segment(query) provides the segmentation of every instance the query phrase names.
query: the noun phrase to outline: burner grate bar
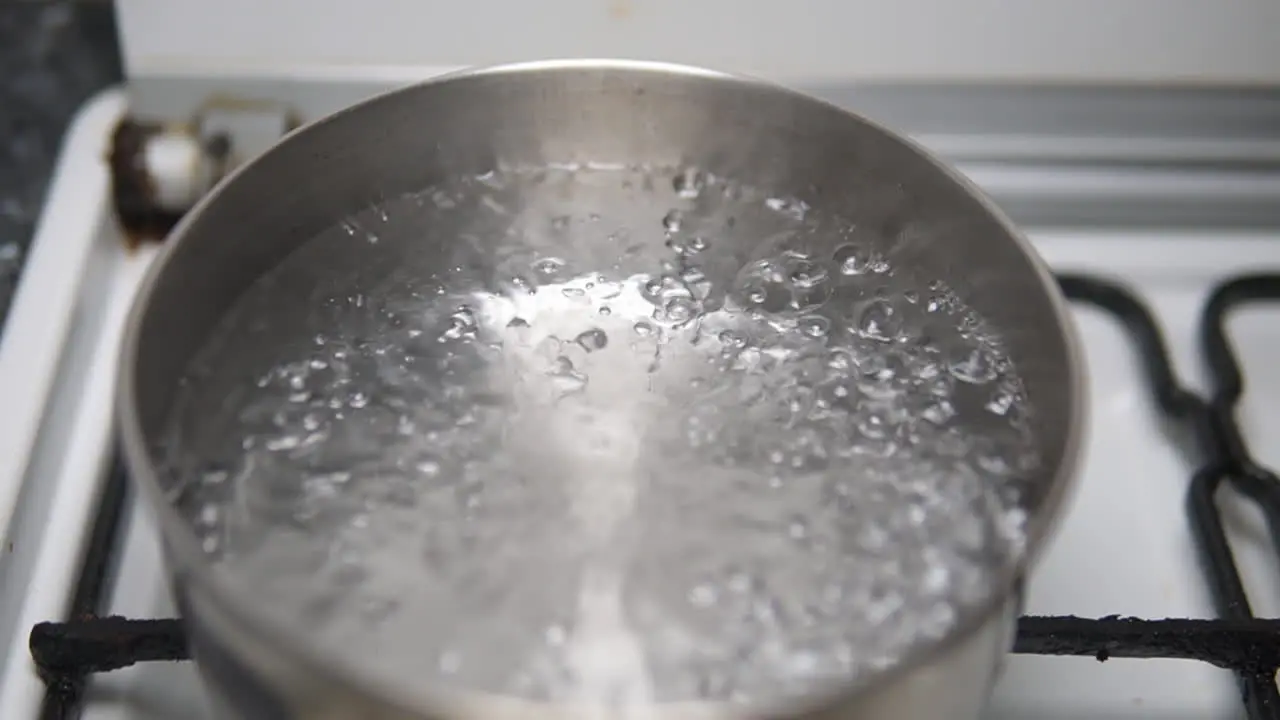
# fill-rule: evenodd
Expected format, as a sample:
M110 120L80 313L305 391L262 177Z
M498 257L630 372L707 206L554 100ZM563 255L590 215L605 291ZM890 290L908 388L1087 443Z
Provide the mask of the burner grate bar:
M1171 421L1189 435L1199 468L1193 475L1186 491L1187 512L1200 555L1201 565L1223 627L1255 620L1227 537L1215 498L1222 481L1229 481L1254 502L1265 515L1275 547L1280 551L1280 479L1253 460L1234 416L1245 386L1224 326L1231 310L1242 303L1265 300L1280 301L1280 276L1258 275L1229 279L1214 290L1204 308L1201 327L1202 349L1212 373L1214 390L1209 402L1179 384L1154 317L1134 295L1117 285L1098 279L1068 276L1058 278L1061 286L1070 299L1091 304L1114 314L1124 322L1138 346L1157 405ZM1276 662L1250 667L1235 667L1249 720L1280 720L1280 694L1276 682Z
M1267 619L1231 620L1178 619L1156 620L1113 617L1090 619L1067 616L1024 616L1019 620L1017 637L1013 651L1023 654L1083 656L1091 655L1102 661L1112 658L1152 659L1157 658L1199 660L1220 667L1255 675L1275 672L1280 666L1280 643L1276 642L1280 621Z
M1265 515L1274 548L1280 556L1280 480L1273 471L1257 462L1249 451L1236 419L1236 412L1244 391L1244 381L1226 329L1227 321L1234 310L1247 304L1262 302L1280 302L1280 275L1246 275L1225 282L1217 287L1206 304L1201 327L1201 338L1204 354L1213 377L1213 392L1209 408L1227 477L1239 491L1251 499Z
M1147 619L1111 617L1092 619L1069 616L1023 616L1018 622L1018 633L1013 649L1014 653L1066 656L1094 656L1101 662L1111 658L1155 659L1160 658L1196 660L1253 675L1272 673L1280 666L1280 644L1274 640L1280 633L1280 620L1247 619L1243 620ZM190 657L185 633L180 619L140 620L115 616L58 623L41 623L34 628L30 641L33 658L45 678L76 677L87 672L108 672L141 662L186 660Z
M106 672L127 667L139 662L189 660L187 641L180 619L141 620L114 616L58 623L39 623L32 631L29 642L31 653L42 677L75 676L89 672Z
M1253 614L1220 519L1215 496L1223 481L1229 482L1264 514L1273 545L1280 555L1280 481L1274 472L1258 463L1251 454L1236 419L1236 412L1245 387L1238 361L1228 336L1227 321L1234 310L1246 304L1280 301L1280 275L1245 275L1226 281L1215 288L1204 308L1200 329L1202 349L1212 376L1212 395L1203 412L1213 433L1211 460L1194 478L1188 493L1188 506L1201 548L1202 564L1205 568L1219 613L1225 618L1248 618ZM1241 673L1239 679L1246 711L1250 720L1280 720L1280 693L1277 689L1276 672Z

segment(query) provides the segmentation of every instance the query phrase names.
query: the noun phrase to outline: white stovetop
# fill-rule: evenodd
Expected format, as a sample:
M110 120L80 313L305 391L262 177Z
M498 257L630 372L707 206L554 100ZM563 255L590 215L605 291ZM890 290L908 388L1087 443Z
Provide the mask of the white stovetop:
M30 669L25 636L34 623L59 616L72 580L80 537L92 513L94 489L108 460L111 383L119 325L133 288L153 253L126 253L105 212L106 173L101 161L108 131L124 105L120 94L107 94L87 109L71 133L0 353L0 395L8 407L0 417L0 436L17 435L43 413L44 420L10 537L15 545L0 567L0 718L35 718L42 687ZM1028 613L1088 616L1209 617L1211 612L1185 519L1183 500L1190 469L1162 433L1128 337L1110 316L1091 309L1076 310L1090 370L1092 417L1082 481L1071 512L1029 586ZM1139 290L1163 325L1181 377L1198 386L1203 375L1193 339L1201 305L1211 284L1228 275L1280 267L1280 228L1273 232L1177 232L1039 231L1031 229L1032 240L1055 269L1102 274L1123 280ZM1013 656L987 715L992 720L1136 719L1213 720L1243 717L1231 674L1190 661L1137 661ZM1249 386L1241 420L1260 460L1280 466L1280 427L1280 374L1263 369L1280 356L1279 305L1242 312L1230 323ZM147 664L98 678L86 720L175 720L201 717L199 692L191 665ZM155 540L144 509L133 507L111 612L139 618L171 615ZM1261 523L1240 503L1227 503L1227 519L1257 613L1280 617L1280 578ZM53 388L47 410L42 411L46 378Z
M445 64L484 65L538 57L659 57L690 64L728 68L785 82L840 80L1058 83L1065 82L1250 85L1280 81L1280 6L1270 0L1040 0L1031 3L995 0L795 0L786 3L727 0L559 0L531 4L523 0L473 0L463 3L425 3L420 0L365 0L359 3L305 0L117 0L127 75L192 77L220 72L261 72L269 68L416 67Z

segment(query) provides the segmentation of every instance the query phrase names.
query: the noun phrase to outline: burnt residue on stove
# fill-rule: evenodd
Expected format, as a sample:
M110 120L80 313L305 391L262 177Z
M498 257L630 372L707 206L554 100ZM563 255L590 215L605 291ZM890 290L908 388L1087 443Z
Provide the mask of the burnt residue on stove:
M126 116L117 126L113 134L108 160L112 184L111 196L115 214L129 246L134 247L146 242L161 242L183 217L190 204L163 197L162 178L157 178L147 156L152 145L169 137L178 137L197 142L189 129L182 127L168 127L160 123L140 121ZM229 153L229 140L224 136L219 135L198 141L201 148L200 162L206 161L213 165L222 165ZM192 167L189 171L194 185L200 168Z
M29 638L30 651L39 673L47 683L65 677L80 677L87 673L106 672L130 666L138 662L183 660L189 657L185 635L178 620L131 620L120 617L96 617L90 616L63 623L40 623L33 628Z
M1020 654L1091 656L1102 662L1114 657L1140 659L1167 658L1197 660L1224 668L1252 674L1274 673L1280 665L1280 620L1251 618L1235 620L1183 619L1152 620L1114 616L1090 619L1069 616L1055 617L1024 616L1019 620L1017 637L1013 651Z

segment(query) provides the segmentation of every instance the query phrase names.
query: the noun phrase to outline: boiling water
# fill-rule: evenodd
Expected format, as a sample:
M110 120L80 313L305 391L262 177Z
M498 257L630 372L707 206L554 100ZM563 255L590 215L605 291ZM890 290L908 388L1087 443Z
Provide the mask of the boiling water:
M946 634L966 611L989 599L994 579L1022 550L1017 481L1036 468L1022 389L997 337L946 286L892 266L893 240L812 208L697 172L614 168L544 168L467 178L382 204L309 242L246 295L190 369L162 452L173 473L174 495L223 571L246 580L266 605L297 618L317 643L385 679L412 687L438 683L534 699L571 700L616 708L692 699L771 701L892 666L913 648Z

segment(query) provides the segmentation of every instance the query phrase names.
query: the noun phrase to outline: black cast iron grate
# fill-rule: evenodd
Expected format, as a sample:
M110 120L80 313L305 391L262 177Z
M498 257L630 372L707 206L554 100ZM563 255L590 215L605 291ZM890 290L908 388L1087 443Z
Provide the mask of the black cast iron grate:
M1136 344L1156 406L1184 436L1199 465L1187 490L1188 513L1218 617L1214 620L1051 617L1024 616L1019 621L1014 653L1108 657L1194 659L1232 670L1238 678L1248 720L1280 720L1280 699L1275 678L1280 665L1280 619L1258 619L1251 611L1215 500L1216 490L1228 482L1261 509L1280 555L1280 479L1252 458L1235 419L1235 409L1243 393L1243 381L1224 324L1232 309L1251 302L1280 302L1280 274L1233 278L1217 287L1202 312L1200 343L1212 374L1211 395L1207 400L1179 385L1157 324L1141 301L1119 285L1086 276L1059 276L1060 285L1071 300L1107 311L1120 319ZM106 483L67 622L37 624L30 636L30 650L47 690L41 718L55 720L78 717L89 676L142 662L188 660L186 637L178 619L142 620L100 616L127 491L127 476L118 461Z

